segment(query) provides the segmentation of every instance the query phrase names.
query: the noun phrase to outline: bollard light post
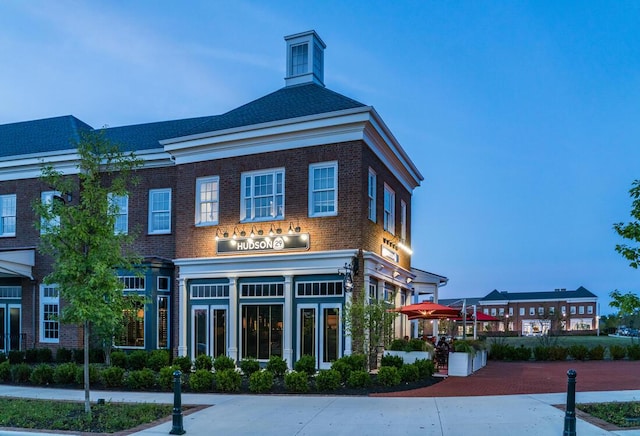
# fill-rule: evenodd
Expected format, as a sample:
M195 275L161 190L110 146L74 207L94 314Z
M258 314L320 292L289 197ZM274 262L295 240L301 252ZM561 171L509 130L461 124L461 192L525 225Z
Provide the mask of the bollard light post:
M575 370L571 369L567 371L568 379L567 398L566 405L566 409L564 425L564 429L563 436L576 436L576 426L575 403L575 393L576 377L577 375Z
M177 370L173 372L174 382L174 398L172 428L169 434L178 435L182 435L186 433L183 427L183 418L181 406L181 372Z

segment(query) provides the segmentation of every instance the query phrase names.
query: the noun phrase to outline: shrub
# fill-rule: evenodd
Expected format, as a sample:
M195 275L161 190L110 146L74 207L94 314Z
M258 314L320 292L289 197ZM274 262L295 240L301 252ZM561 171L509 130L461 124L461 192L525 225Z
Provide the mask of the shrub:
M429 346L426 342L421 339L415 338L409 340L408 345L408 351L428 351L429 347Z
M402 357L398 356L388 355L384 355L381 359L381 367L394 367L398 369L402 367L404 364L404 360Z
M380 385L387 386L394 386L400 384L401 378L398 368L395 366L383 366L378 369L377 381Z
M31 376L32 368L28 364L24 363L19 364L11 366L11 377L14 382L19 383L24 383L29 381Z
M364 370L355 370L351 372L347 381L347 386L354 388L363 388L371 386L372 382L370 374Z
M521 361L526 361L530 360L531 356L531 349L522 345L519 347L510 347L512 348L511 352L512 360Z
M342 381L346 382L350 375L353 370L350 365L347 361L343 360L345 358L341 358L333 362L330 368L339 372L341 376Z
M400 368L398 372L400 376L401 381L407 383L416 381L420 379L420 375L418 367L413 364L405 364Z
M260 366L259 362L255 359L251 358L249 358L241 360L239 366L243 374L250 377L251 375L252 374L260 370Z
M189 386L192 391L197 392L203 392L212 390L213 385L214 377L210 370L202 369L196 369L196 371L190 375L189 380Z
M235 370L235 361L231 357L224 355L220 355L213 360L213 367L217 373L217 371L220 371L232 369Z
M92 363L104 363L105 361L105 353L103 349L99 348L91 348L89 351L89 362Z
M557 360L562 361L567 359L568 354L568 350L566 347L558 346L554 346L550 347L550 351L549 360Z
M53 361L53 357L52 350L48 348L39 348L36 352L37 354L36 359L38 363L50 363Z
M30 376L30 383L37 385L46 385L53 382L53 376L54 370L52 366L45 363L41 363L34 368Z
M536 346L533 350L533 352L535 360L542 361L551 360L550 357L551 352L550 351L550 347L542 346Z
M414 366L418 369L419 377L423 379L430 377L434 374L435 370L435 366L432 360L423 359L419 359L414 362Z
M24 363L25 359L25 352L17 350L10 350L8 354L8 358L9 362L13 365L17 364Z
M194 362L194 366L195 370L204 370L211 371L213 368L213 360L211 356L204 354L200 354L195 358Z
M294 366L294 370L298 372L305 372L309 376L313 376L316 372L316 360L314 356L308 355L303 355L299 360L295 362Z
M67 363L72 361L72 352L70 349L64 348L58 348L56 352L56 362L59 363Z
M173 359L173 366L178 366L180 370L181 370L183 374L187 374L191 372L191 367L192 369L193 363L189 356L178 356Z
M589 350L588 355L589 359L594 360L602 360L604 359L605 349L602 345L599 345L595 346Z
M352 371L361 370L366 370L367 366L367 356L364 354L354 354L346 356L340 359L344 359L351 367Z
M70 384L74 383L77 365L72 362L69 362L58 365L54 370L53 379L56 384Z
M587 357L589 353L589 349L584 345L580 344L574 344L570 346L569 346L567 350L568 354L573 358L577 360L586 360Z
M72 359L75 363L79 364L83 364L84 362L84 350L82 349L73 349L72 352Z
M111 365L125 369L127 368L128 364L128 358L127 354L123 351L115 351L111 353Z
M0 353L0 363L4 363L2 362L7 361L7 357L5 353L1 352Z
M133 370L128 373L125 379L125 385L129 388L133 390L144 390L152 388L155 384L156 375L150 368L145 368L140 370Z
M627 353L629 360L640 360L640 345L636 344L632 344L634 345L629 345L627 348Z
M173 390L174 382L174 377L173 373L177 370L180 370L179 366L175 365L171 366L166 366L160 369L158 373L158 385L161 389L166 390ZM181 383L185 382L184 381L184 373L181 377Z
M169 351L162 349L157 349L151 351L148 355L147 362L147 366L151 369L155 371L160 371L161 368L169 366L170 360Z
M93 384L97 383L100 379L100 372L99 367L94 364L89 364L89 384ZM84 385L84 365L79 365L76 370L75 379L75 383L80 385Z
M116 366L111 366L101 371L100 376L103 384L107 387L114 388L118 388L123 386L124 376L124 369L120 367Z
M4 381L5 382L10 380L11 378L11 367L9 361L3 361L0 365L0 381Z
M274 382L274 376L272 372L267 370L259 370L251 374L249 378L249 389L251 392L258 393L268 392L272 389Z
M321 391L332 391L336 390L340 387L342 379L341 375L338 371L331 369L326 370L320 370L316 376L315 380L317 389Z
M127 368L135 371L137 370L141 370L148 367L148 363L149 353L144 350L135 350L128 355L127 364L128 362Z
M216 370L214 375L217 389L223 392L235 392L240 390L242 379L241 374L234 369L230 369Z
M37 349L33 348L25 350L25 362L29 364L33 364L37 362Z
M512 346L508 344L503 344L495 343L491 345L488 355L489 359L496 360L511 360L512 354Z
M617 345L614 344L609 347L609 350L611 359L616 360L620 360L625 358L627 353L627 350L625 346Z
M403 339L396 339L392 340L389 346L389 350L394 351L407 351L408 345L408 341L407 341Z
M305 393L309 391L308 373L304 372L299 372L294 370L286 374L284 378L285 387L288 391L298 393Z
M281 356L271 355L266 365L266 369L274 374L275 377L282 377L287 371L287 366L286 361Z

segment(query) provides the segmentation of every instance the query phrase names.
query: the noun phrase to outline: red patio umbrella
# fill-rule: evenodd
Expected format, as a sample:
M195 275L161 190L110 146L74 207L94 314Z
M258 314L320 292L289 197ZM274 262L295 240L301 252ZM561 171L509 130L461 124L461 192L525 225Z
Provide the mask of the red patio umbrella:
M489 315L482 312L477 312L476 315L476 321L481 322L501 321L497 318ZM469 321L473 321L474 319L473 313L467 313L467 320ZM462 321L464 317L460 316L459 317L453 318L452 319L452 320L457 321Z
M395 309L399 313L407 315L410 320L419 319L442 319L460 317L460 310L458 309L430 302L422 302L419 303L408 305Z

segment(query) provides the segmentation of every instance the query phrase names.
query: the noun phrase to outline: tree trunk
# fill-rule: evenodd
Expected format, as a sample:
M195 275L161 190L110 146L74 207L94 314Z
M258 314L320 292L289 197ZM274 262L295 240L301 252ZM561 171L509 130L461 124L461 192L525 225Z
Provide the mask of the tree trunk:
M89 322L88 320L84 322L84 380L85 402L85 412L91 417L90 393L89 372Z

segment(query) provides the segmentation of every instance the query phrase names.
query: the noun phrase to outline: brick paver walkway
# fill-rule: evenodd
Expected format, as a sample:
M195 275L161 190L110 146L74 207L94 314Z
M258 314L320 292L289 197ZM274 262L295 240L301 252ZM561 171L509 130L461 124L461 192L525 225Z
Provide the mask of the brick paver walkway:
M627 390L640 390L640 361L573 361L551 362L512 362L488 361L487 366L467 377L449 377L443 381L432 386L408 391L383 394L372 394L372 396L391 397L441 397L552 393L567 392L567 371L573 368L576 372L576 392Z

